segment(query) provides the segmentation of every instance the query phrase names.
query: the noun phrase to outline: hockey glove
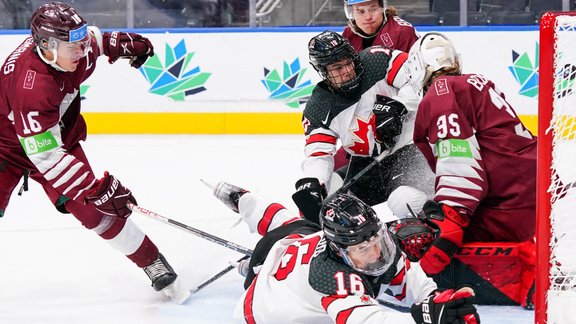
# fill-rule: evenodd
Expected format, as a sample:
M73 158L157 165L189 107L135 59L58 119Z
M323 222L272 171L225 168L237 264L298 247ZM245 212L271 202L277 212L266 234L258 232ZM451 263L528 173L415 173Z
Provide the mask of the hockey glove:
M131 215L132 211L128 208L127 203L130 202L136 205L137 203L130 190L125 187L113 176L106 172L103 177L99 182L96 187L88 191L84 199L85 204L91 204L100 212L106 215L111 216L118 217L126 219Z
M401 250L405 253L408 259L413 262L419 261L425 253L432 245L437 236L439 231L431 226L430 224L418 218L404 218L391 225L389 228L392 236Z
M373 111L375 118L375 130L376 141L384 145L388 148L395 146L395 137L401 134L402 130L402 118L408 112L404 104L394 99L384 96L376 95L376 100L373 107Z
M319 224L319 217L321 205L327 194L325 187L317 178L304 178L297 181L295 185L297 191L292 196L293 201L299 209L304 218L317 224Z
M126 58L130 59L130 65L135 68L138 68L145 63L148 57L154 56L154 47L148 39L138 34L115 31L111 33L107 32L103 33L103 49L104 53L108 58L109 63L114 63L119 58Z
M414 304L411 308L411 315L417 324L479 324L480 320L479 316L474 305L474 291L469 287L464 287L455 292L451 289L441 292L437 291L423 300L421 303Z
M434 229L438 231L438 233L430 248L425 252L420 261L420 265L427 274L432 275L437 274L450 264L452 258L457 251L461 248L464 234L463 230L468 224L468 217L459 213L458 211L450 206L442 204L429 200L424 205L421 212L418 217L425 221Z

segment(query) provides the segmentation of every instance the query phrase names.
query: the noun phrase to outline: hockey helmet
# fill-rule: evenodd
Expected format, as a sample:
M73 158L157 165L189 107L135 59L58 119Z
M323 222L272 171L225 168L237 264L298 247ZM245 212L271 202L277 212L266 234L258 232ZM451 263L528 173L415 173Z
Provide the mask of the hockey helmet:
M31 20L31 31L33 39L37 46L44 50L50 50L54 51L62 57L67 55L83 57L86 54L90 44L91 37L85 19L81 17L75 9L64 3L54 1L41 6L34 11ZM58 53L58 45L63 42L71 43L66 50L62 50ZM82 50L78 54L78 48Z
M387 6L387 1L385 0L344 0L344 9L346 17L350 20L354 20L353 11L353 5L370 2L372 1L376 1L382 9L383 14Z
M320 216L323 232L332 250L338 253L347 264L356 270L367 275L376 276L383 274L393 263L396 255L397 249L386 227L380 220L372 208L354 196L344 194L340 194L328 201L322 206Z
M313 37L309 42L308 46L310 63L320 75L331 87L335 91L345 94L349 94L354 93L359 88L362 75L364 70L363 65L358 55L349 42L339 34L335 32L327 30ZM329 66L340 61L348 60L353 64L354 74L350 79L338 84L331 80L329 72Z
M439 33L427 33L413 44L409 52L409 56L406 62L407 66L407 76L412 87L419 96L423 95L427 89L431 78L434 72L442 70L452 70L452 73L461 73L461 67L460 58L452 42L445 36Z

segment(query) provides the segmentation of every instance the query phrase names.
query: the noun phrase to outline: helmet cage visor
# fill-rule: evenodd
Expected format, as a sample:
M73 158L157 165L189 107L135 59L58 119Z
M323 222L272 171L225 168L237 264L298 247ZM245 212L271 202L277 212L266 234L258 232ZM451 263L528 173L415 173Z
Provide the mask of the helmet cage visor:
M384 225L373 237L368 240L358 244L349 246L344 246L338 245L338 249L344 261L352 268L364 274L372 276L377 276L381 275L387 271L394 261L396 254L396 247L386 227Z

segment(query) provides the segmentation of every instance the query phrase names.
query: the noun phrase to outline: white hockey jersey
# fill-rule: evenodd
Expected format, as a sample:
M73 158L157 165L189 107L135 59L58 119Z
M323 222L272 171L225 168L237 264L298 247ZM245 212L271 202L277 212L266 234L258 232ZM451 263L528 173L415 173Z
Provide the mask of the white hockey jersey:
M428 278L418 264L409 262L398 250L396 268L388 278L370 277L360 273L345 264L330 251L322 231L307 236L291 235L275 243L255 279L242 297L235 311L235 317L247 323L386 323L392 324L415 323L409 313L400 311L393 307L382 306L378 300L408 309L414 302L420 302L438 287L432 280ZM247 193L240 200L240 213L251 229L263 234L291 221L299 219L277 204L271 204L257 200L253 194Z
M389 153L393 152L406 145L412 143L414 121L419 100L407 81L404 64L407 58L407 53L380 47L371 47L359 52L360 59L364 67L364 71L359 92L351 97L346 97L327 88L325 82L320 82L314 90L303 112L303 126L306 137L305 158L302 164L303 177L318 178L329 190L330 180L334 165L334 155L336 151L338 139L344 149L351 155L366 156L377 156L384 150L375 140L375 127L373 109L377 94L388 96L400 101L406 106L408 113L404 118L402 132L396 139L396 144Z

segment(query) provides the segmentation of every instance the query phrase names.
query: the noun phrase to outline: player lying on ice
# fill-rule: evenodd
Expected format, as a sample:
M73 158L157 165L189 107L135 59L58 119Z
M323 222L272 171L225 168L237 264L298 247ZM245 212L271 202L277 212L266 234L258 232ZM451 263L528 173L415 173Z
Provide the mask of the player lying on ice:
M351 195L338 195L322 206L321 217L322 231L316 224L289 213L281 204L262 201L253 194L235 186L222 182L214 187L214 194L234 211L239 213L251 232L257 232L263 236L256 246L250 261L241 265L247 274L245 285L247 289L235 311L235 317L242 318L248 323L419 323L447 324L452 323L480 323L479 317L473 304L474 292L469 286L458 290L438 290L435 283L421 270L419 264L408 261L392 240L386 226L380 220L371 207ZM410 309L410 314L398 310L405 307Z
M177 302L183 302L190 293L178 286L177 275L153 242L129 218L131 211L127 206L127 202L136 203L132 193L113 176L107 173L101 179L97 179L80 143L87 138L86 124L81 114L80 86L95 70L98 56L105 55L110 63L124 57L135 68L139 68L149 57L154 55L153 47L148 39L138 34L122 32L103 33L96 27L88 26L84 18L73 8L61 2L51 2L37 8L31 18L31 34L8 57L2 66L0 80L0 217L3 216L12 193L22 177L26 191L28 178L39 183L59 211L63 213L71 213L86 228L92 230L144 271L150 279L154 289L167 295Z
M460 59L452 42L442 34L427 33L413 45L406 63L409 81L422 99L417 110L414 131L414 142L424 155L435 174L435 196L423 206L421 217L437 233L430 246L426 240L413 240L419 236L411 225L408 232L402 232L404 249L412 251L426 273L432 276L440 288L457 287L464 283L474 285L478 304L520 304L525 307L531 307L531 291L533 287L535 255L534 241L535 225L536 139L523 124L502 93L493 82L478 74L462 74Z

